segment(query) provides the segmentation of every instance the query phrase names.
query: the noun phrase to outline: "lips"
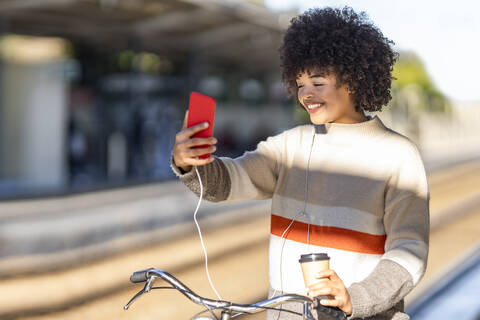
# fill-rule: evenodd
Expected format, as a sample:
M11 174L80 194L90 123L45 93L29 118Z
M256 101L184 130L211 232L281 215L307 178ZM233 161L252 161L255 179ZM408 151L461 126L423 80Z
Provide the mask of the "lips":
M321 108L325 106L325 102L309 102L304 104L306 109L309 113L313 113L317 111Z

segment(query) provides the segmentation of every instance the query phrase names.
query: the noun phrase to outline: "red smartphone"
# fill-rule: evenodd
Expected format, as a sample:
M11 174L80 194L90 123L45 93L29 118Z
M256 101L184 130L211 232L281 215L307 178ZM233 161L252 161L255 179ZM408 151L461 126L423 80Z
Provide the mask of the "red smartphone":
M208 122L210 127L197 133L193 137L205 138L210 137L213 135L214 120L216 103L215 99L206 95L196 92L191 92L190 96L188 117L187 120L187 128L204 122ZM205 154L198 157L204 159L208 158L211 154ZM195 148L203 148L208 147L208 145L203 145Z

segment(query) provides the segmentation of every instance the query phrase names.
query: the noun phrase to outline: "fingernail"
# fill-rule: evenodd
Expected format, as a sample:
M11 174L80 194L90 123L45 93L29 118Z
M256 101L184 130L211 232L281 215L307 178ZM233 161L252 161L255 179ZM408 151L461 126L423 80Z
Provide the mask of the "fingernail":
M208 122L204 122L203 125L204 127L208 127L209 125L209 123Z

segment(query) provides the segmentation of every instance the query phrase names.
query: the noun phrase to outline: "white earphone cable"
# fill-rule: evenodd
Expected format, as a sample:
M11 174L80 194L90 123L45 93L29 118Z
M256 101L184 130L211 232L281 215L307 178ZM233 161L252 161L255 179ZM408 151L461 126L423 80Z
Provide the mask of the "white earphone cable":
M196 217L201 203L203 198L203 185L197 166L195 166L195 170L199 181L200 187L200 195L198 203L193 216L199 235L205 259L205 264L206 274L210 285L219 300L223 300L217 291L211 279L208 267L208 259L207 252L203 239L200 227Z
M283 255L284 247L286 242L286 238L285 236L288 231L296 220L299 215L304 215L309 221L307 229L307 253L310 249L310 216L306 212L307 203L308 195L308 176L310 164L311 156L315 139L315 130L312 139L311 146L307 163L305 174L305 180L304 197L303 210L296 214L295 216L287 227L282 234L281 239L283 239L280 256L280 278L281 290L283 293ZM275 288L273 292L269 298L273 298L277 292Z

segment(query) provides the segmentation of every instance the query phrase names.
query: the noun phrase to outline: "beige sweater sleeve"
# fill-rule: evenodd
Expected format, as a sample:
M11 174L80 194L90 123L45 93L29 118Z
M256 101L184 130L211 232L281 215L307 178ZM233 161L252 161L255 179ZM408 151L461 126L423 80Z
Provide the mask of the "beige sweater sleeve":
M428 251L429 229L429 193L426 176L423 164L417 149L413 145L404 151L396 171L392 173L385 195L385 206L384 225L387 236L385 247L385 253L377 266L367 278L357 283L353 283L348 289L353 305L353 313L350 318L363 318L373 316L386 311L391 312L404 307L397 306L419 281L423 275L426 268Z
M261 199L271 198L274 192L280 168L280 164L283 134L280 134L259 143L255 151L246 152L240 157L233 159L225 157L216 158L212 163L198 167L204 190L204 196L206 200L216 202L228 200L233 201ZM171 166L174 172L188 188L198 195L200 194L200 185L194 168L185 174L171 159Z
M425 170L418 150L413 144L405 151L397 170L391 176L385 196L385 207L384 224L387 237L385 245L385 253L382 259L388 259L394 261L405 268L412 277L414 286L418 283L425 272L428 252L429 238L429 192Z
M254 200L258 200L271 198L276 188L280 170L283 163L283 148L286 148L285 137L285 133L276 136L267 138L267 140L259 143L255 151L247 152L239 158L233 159L221 158L227 168L231 179L231 190L228 201Z

